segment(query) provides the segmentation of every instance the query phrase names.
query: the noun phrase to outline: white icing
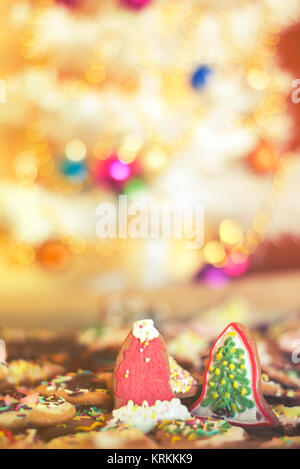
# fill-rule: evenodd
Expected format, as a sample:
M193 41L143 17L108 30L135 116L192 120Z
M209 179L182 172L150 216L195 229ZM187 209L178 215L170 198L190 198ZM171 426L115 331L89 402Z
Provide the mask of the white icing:
M190 414L185 406L181 404L179 399L174 398L170 401L163 401L157 400L153 406L149 406L145 400L141 406L136 405L130 400L127 405L113 411L112 418L108 423L107 428L111 428L123 424L135 426L145 433L149 432L156 427L157 423L163 420L176 419L184 420L190 418Z
M149 319L143 319L145 320L136 321L133 326L133 333L134 337L139 339L141 341L139 342L144 342L148 340L152 340L155 338L159 337L159 333L153 324L153 321Z

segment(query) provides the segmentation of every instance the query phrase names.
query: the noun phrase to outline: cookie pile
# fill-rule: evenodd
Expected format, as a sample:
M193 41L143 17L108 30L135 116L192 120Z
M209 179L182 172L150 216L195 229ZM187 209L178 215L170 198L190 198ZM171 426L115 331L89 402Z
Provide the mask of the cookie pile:
M168 332L168 326L163 324L164 339L150 319L136 321L131 329L94 326L77 332L59 333L41 330L26 332L15 329L1 328L0 336L0 448L121 448L300 448L300 349L300 317L294 317L271 325L249 330L241 323L230 323L223 331L210 329L202 333L195 323L179 323Z

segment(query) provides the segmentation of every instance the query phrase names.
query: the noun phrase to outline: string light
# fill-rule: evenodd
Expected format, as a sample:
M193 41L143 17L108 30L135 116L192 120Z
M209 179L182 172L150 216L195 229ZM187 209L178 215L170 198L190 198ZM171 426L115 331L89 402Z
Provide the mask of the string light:
M284 95L274 87L269 68L276 50L281 26L274 20L265 6L263 32L249 54L245 56L244 48L239 46L232 33L228 12L222 10L218 16L227 59L244 70L247 83L255 90L264 91L262 98L253 114L244 120L241 125L254 131L261 126L269 134L274 131L268 124L270 116L285 111ZM126 135L118 149L118 161L113 163L110 168L110 175L117 180L127 180L129 171L128 165L141 155L143 167L151 172L159 171L164 168L170 158L189 148L205 110L199 105L194 109L177 137L168 142L162 138L160 130L147 115L140 115L140 121L145 137L141 138L133 134ZM175 66L161 67L153 57L152 48L147 46L140 31L135 36L135 49L144 73L148 73L159 80L161 88L167 91L164 96L172 101L178 99L178 104L189 94L185 79L195 67L194 41L203 15L203 6L197 1L191 3L191 8L187 10L183 21L175 59ZM249 229L244 233L239 223L233 220L223 220L219 227L220 241L208 241L203 250L205 260L215 265L219 265L229 260L225 250L236 245L250 253L254 251L264 238L272 219L268 204L265 204L255 217ZM29 150L17 155L14 160L13 167L17 181L33 185L38 176L47 179L56 187L55 162L45 131L40 124L28 125L26 138ZM117 41L107 39L100 42L93 52L91 61L83 79L69 82L68 93L75 99L81 98L91 86L98 85L108 78L109 66L121 46ZM280 158L274 148L260 147L252 159L252 165L261 172L272 172L271 195L277 197L288 188L286 176L280 164ZM41 59L41 45L37 35L36 24L52 0L39 0L39 7L35 9L31 18L21 37L20 44L22 56L30 62ZM91 150L91 154L98 160L107 159L114 149L116 135L107 137L103 135ZM65 151L67 159L75 163L85 160L88 150L86 145L79 139L68 142ZM127 91L135 88L137 79L133 72L132 77L133 86L127 78L131 75L129 71L127 76L116 77L110 82L125 89L128 83ZM69 238L70 251L80 254L86 252L87 245L84 240L70 241L72 234ZM73 186L65 182L57 187L65 189L66 193L72 192ZM231 255L231 259L238 264L237 259Z
M85 158L87 153L87 149L85 145L81 140L75 139L73 140L72 140L66 145L65 152L66 155L69 160L74 162L78 162L84 159Z

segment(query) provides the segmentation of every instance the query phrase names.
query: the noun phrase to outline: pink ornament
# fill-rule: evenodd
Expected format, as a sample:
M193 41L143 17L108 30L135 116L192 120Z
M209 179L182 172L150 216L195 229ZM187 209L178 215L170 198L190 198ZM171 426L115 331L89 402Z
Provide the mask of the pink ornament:
M229 280L227 276L223 271L224 270L214 267L209 267L205 273L203 278L205 283L210 287L213 289L221 289L225 287L228 284Z
M129 164L124 163L119 160L117 154L111 154L107 159L103 160L95 160L92 166L91 171L94 182L99 185L112 189L119 191L123 189L123 187L130 178L134 177L139 176L141 172L140 167L136 161Z
M248 270L249 266L249 261L247 257L245 256L240 256L238 260L234 260L230 257L229 256L226 265L223 269L223 270L228 276L233 277L238 277L244 274Z
M124 181L128 179L130 175L130 170L129 165L125 164L120 161L116 161L111 164L111 165L109 169L109 172L112 178L117 181Z
M55 0L56 2L57 3L62 5L68 8L77 8L75 7L79 6L82 1L83 0Z
M129 8L138 10L143 8L152 2L152 0L121 0L121 3L125 6Z

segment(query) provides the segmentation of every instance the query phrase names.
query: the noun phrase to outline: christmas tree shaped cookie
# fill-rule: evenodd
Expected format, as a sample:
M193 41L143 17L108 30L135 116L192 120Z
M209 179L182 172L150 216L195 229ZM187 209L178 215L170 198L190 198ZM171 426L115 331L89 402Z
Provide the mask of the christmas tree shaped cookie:
M133 327L121 348L117 357L114 372L114 410L108 426L115 426L122 423L136 426L146 433L155 427L158 421L164 419L185 419L190 415L186 407L182 405L179 399L175 398L170 385L170 365L165 343L151 320L146 319L134 323Z
M193 415L205 417L223 418L233 424L245 426L272 426L278 424L277 420L263 397L261 387L261 371L255 341L246 327L238 323L231 323L219 336L211 348L209 360L204 377L202 394L190 410Z

